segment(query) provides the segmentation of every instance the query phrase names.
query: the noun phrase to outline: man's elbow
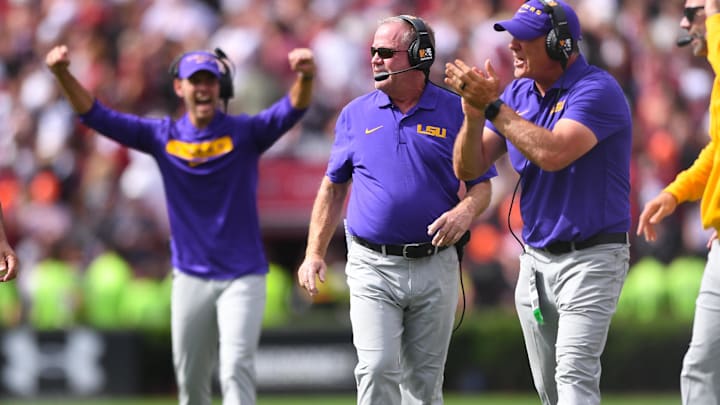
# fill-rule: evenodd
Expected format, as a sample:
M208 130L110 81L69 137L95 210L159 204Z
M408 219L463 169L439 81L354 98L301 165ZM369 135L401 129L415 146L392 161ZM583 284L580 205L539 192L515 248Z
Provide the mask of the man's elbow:
M473 179L477 177L478 176L474 176L472 172L470 171L465 170L456 166L455 168L454 166L454 173L457 178L462 181L468 181Z
M551 155L541 156L535 164L543 170L547 172L555 172L560 171L568 167L574 160L562 155L558 154Z
M453 166L455 176L460 180L467 181L475 179L487 171L487 167L484 171L481 167L476 166L470 167L465 166L460 163L455 163Z

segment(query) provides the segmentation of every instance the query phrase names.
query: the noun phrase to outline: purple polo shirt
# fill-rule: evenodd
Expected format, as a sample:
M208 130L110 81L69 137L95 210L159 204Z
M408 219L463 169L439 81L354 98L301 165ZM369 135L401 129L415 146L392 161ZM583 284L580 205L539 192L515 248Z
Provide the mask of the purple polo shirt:
M218 110L209 126L200 130L192 125L187 114L175 122L168 117L161 119L150 119L112 111L96 101L90 111L80 116L83 123L119 143L153 156L157 163L163 178L171 230L171 250L173 266L183 272L202 278L224 280L250 274L265 274L268 269L261 238L257 208L258 163L261 154L302 117L304 110L294 109L286 96L255 116L244 115L228 115Z
M524 118L540 126L551 129L560 118L578 121L592 130L598 141L597 146L562 170L553 172L544 171L528 160L506 139L509 157L515 170L522 174L522 192L520 204L524 224L523 237L526 243L533 247L543 247L555 241L581 241L600 233L627 232L630 226L630 184L629 177L632 135L631 112L622 90L611 74L589 64L581 55L542 98L531 79L515 79L500 96L506 104ZM486 126L499 133L492 123L486 121ZM559 112L550 113L553 109Z
M427 226L460 202L458 192L462 184L454 175L452 167L452 151L454 141L464 118L459 96L429 82L417 105L404 114L394 106L386 94L377 90L352 100L340 113L335 128L335 138L326 175L333 183L344 183L352 180L352 189L347 211L347 225L350 233L376 243L393 244L428 242L432 239L427 233ZM493 166L485 175L462 185L468 187L498 175Z

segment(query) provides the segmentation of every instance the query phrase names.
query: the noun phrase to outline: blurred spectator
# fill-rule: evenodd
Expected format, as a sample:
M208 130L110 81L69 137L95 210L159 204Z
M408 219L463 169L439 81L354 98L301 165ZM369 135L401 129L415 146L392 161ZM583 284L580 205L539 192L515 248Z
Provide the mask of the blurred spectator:
M3 308L0 312L0 330L4 329L8 329L19 325L21 321L21 316L22 306L20 300L19 290L16 283L8 283L1 286L0 289L0 308Z
M667 285L665 265L657 259L650 257L645 257L633 265L629 270L618 304L616 312L618 319L626 319L645 323L650 322L664 315L666 294L668 289Z
M29 324L37 330L66 330L76 326L81 300L79 265L77 261L80 247L70 239L62 239L53 243L47 257L39 261L31 271L32 282L29 292Z
M90 263L85 272L83 296L85 300L84 311L84 320L88 325L98 329L118 329L122 325L121 318L121 304L133 274L129 264L115 252L108 250L100 254Z
M170 333L170 309L171 291L163 285L162 280L138 277L128 281L126 288L122 292L119 308L120 327L126 329L133 329L151 333L160 332Z
M696 257L681 256L673 260L667 267L667 290L669 307L670 313L674 319L682 320L688 323L692 322L695 312L695 306L702 279L705 262L702 258Z
M266 278L267 288L266 302L262 324L263 328L269 328L281 326L287 322L289 315L289 309L291 293L294 284L293 280L290 276L290 272L279 265L274 263L269 263L269 271Z

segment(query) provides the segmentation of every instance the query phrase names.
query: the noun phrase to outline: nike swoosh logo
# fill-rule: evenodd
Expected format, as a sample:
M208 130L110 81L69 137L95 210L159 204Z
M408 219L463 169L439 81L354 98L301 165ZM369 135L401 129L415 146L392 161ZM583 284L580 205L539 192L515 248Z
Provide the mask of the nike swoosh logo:
M378 130L384 126L382 125L376 127L375 128L369 129L366 128L365 130L365 134L369 134L374 132Z
M527 109L521 112L517 112L518 115L522 116L530 111L531 110Z

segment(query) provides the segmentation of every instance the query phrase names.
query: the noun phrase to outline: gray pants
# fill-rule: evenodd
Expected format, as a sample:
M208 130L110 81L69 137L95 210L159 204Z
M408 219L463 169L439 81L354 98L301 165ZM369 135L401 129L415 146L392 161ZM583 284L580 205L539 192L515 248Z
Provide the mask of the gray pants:
M350 313L354 343L358 357L358 363L355 369L359 405L417 405L443 404L442 389L444 368L458 299L459 273L457 253L453 247L427 258L409 259L377 253L356 243L350 243L346 272L350 295Z
M225 281L206 280L184 274L176 270L174 274L172 292L172 344L174 364L179 392L179 404L184 405L210 405L212 401L212 377L219 359L219 377L224 405L252 405L256 403L254 358L258 347L266 294L265 275L252 275Z
M600 357L604 348L610 323L629 267L629 250L626 244L605 244L594 247L561 255L555 255L528 247L520 259L521 267L515 293L516 307L523 333L534 383L543 405L600 405L599 383L601 372ZM539 305L545 321L541 326L533 314L533 298L539 299ZM536 293L530 288L533 281L537 284Z
M698 297L696 303L691 343L689 348L684 358L681 376L681 384L682 404L687 405L720 405L720 246L717 239L712 245L705 268Z

